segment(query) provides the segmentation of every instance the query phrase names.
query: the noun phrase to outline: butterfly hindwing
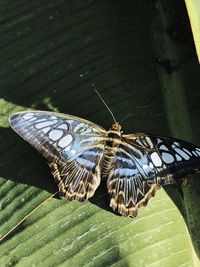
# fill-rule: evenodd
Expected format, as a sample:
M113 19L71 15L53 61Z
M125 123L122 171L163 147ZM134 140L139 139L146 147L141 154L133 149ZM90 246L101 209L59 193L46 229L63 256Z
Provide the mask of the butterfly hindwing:
M102 152L100 148L91 147L86 150L82 152L68 160L64 164L61 162L58 163L52 162L49 163L50 168L56 182L59 187L62 196L70 200L77 200L82 201L91 197L92 197L96 189L99 185L101 180L99 163L100 165L102 158Z
M101 161L103 148L102 136L105 134L105 130L95 124L77 117L58 113L38 111L32 111L28 112L22 112L16 113L10 117L10 123L12 127L17 133L34 147L47 159L56 182L58 184L61 194L70 200L74 199L83 200L91 197L94 193L100 182L99 165Z
M110 196L110 205L114 211L116 210L124 216L130 216L134 217L137 216L137 212L139 207L146 205L149 199L153 196L160 186L154 183L148 183L147 174L142 167L138 161L143 159L142 153L138 154L128 145L124 143L119 147L117 152L111 169L108 175L107 184L108 192ZM148 173L149 177L154 177L156 171L152 170ZM131 152L131 150L134 154L134 158Z

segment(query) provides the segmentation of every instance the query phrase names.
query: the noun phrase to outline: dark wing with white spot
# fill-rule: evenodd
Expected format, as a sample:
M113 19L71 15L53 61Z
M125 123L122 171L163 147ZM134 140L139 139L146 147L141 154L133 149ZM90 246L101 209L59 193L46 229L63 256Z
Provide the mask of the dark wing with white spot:
M47 160L60 191L63 196L70 200L76 199L81 201L90 197L93 195L100 182L100 176L99 165L102 159L104 144L104 136L106 132L104 129L93 123L83 119L74 116L51 112L39 111L28 111L13 114L10 118L10 125L20 136L28 142L42 154Z
M123 135L122 140L115 155L115 159L111 170L108 176L107 186L110 197L110 206L124 216L136 216L139 208L146 205L148 201L162 185L168 184L176 182L178 178L183 178L187 175L199 171L200 167L200 148L187 142L176 139L154 136L150 136L143 134L134 134L132 135Z
M198 172L200 169L200 147L185 141L178 139L160 136L153 136L142 134L134 134L132 135L124 135L124 139L128 144L133 145L137 150L137 148L144 152L145 149L145 153L149 160L148 162L153 164L158 170L163 169L164 172L159 174L156 178L155 182L160 183L158 184L163 185L175 182L179 179L191 174Z

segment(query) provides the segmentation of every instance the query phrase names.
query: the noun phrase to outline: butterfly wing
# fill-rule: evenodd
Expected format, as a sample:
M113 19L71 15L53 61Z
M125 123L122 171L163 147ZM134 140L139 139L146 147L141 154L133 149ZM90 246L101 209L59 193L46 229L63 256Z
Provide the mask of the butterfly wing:
M123 135L121 143L115 156L115 160L109 175L108 174L107 186L110 197L110 206L115 210L125 216L136 216L139 207L146 205L148 201L162 185L174 183L180 178L183 178L187 175L199 171L200 167L200 148L187 142L171 138L156 136L150 136L143 134L134 134L132 135Z
M102 137L106 132L103 128L93 123L74 116L51 112L39 111L28 111L13 114L10 118L10 125L21 137L27 141L43 155L47 160L55 180L59 187L62 196L63 196L70 200L76 199L80 201L87 199L93 195L100 182L100 176L99 165L102 159L104 144L104 140Z
M183 178L189 174L192 174L198 172L200 168L200 147L185 141L178 139L160 136L153 136L141 134L136 135L124 135L125 140L128 144L132 145L136 148L138 148L142 151L145 150L148 157L147 163L152 163L155 168L159 171L154 182L163 185L175 182L177 182L178 179Z

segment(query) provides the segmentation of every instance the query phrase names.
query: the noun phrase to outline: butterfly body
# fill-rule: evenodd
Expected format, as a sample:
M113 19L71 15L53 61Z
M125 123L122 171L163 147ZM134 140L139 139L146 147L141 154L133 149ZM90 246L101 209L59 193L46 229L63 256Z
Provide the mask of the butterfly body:
M123 134L120 123L114 123L108 131L97 125L89 121L74 116L59 113L40 111L27 111L14 114L10 117L10 123L12 128L42 154L46 158L59 189L61 195L69 200L77 200L82 201L93 196L102 179L106 179L107 187L110 198L110 206L124 216L136 216L139 207L146 205L148 201L162 185L174 183L179 179L196 172L200 170L200 147L181 140L157 136L150 136L143 133L129 134Z
M118 148L120 144L122 134L121 130L121 126L117 123L116 123L114 124L113 124L109 131L107 133L105 140L103 157L101 165L101 171L102 179L106 179L108 175L114 160L116 151Z

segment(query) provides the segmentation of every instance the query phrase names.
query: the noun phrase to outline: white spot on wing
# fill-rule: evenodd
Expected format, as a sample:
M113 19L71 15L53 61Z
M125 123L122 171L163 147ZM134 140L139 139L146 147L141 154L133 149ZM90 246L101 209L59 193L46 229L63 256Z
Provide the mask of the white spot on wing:
M50 119L56 120L59 119L55 116L52 116L51 114Z
M174 158L171 154L164 152L162 154L162 158L165 163L170 164L168 163L173 163L174 162Z
M162 166L162 162L159 156L156 152L154 152L151 154L151 158L153 162L153 164L157 167L161 167Z
M150 161L149 167L152 169L154 169L154 167L152 163Z
M44 121L46 122L41 122L36 124L35 126L38 130L39 129L50 126L50 125L54 124L54 121Z
M49 136L49 137L51 140L56 141L59 139L60 139L60 138L63 134L63 132L59 130L53 129L55 130L50 131Z
M175 156L177 160L178 161L182 161L182 158L177 154L175 154Z
M196 156L198 156L198 154L194 151L192 151L192 154Z
M157 144L160 144L162 141L160 138L157 138Z
M196 152L200 157L200 152L197 148L196 151Z
M68 129L68 125L66 124L62 124L57 127L61 129L66 129L67 130Z
M144 139L146 139L146 141L150 148L153 148L153 145L151 140L148 136Z
M45 119L41 119L37 120L37 123L45 121L48 121Z
M139 139L136 139L136 143L137 143L143 147L144 145L142 143Z
M33 118L29 119L29 123L31 121L33 121L37 119L36 117L31 117Z
M192 156L191 152L184 148L182 149L191 156Z
M47 128L43 128L42 131L42 132L47 133L50 129L50 127L45 127Z
M63 150L65 151L69 151L70 150L70 146L68 146Z
M180 143L176 142L174 142L174 146L175 145L179 147L180 147Z
M34 115L34 113L25 113L27 114L23 115L23 118L26 120L31 119Z
M145 170L150 168L153 169L154 168L152 163L150 163L149 166L147 164L143 164L143 169Z
M145 164L143 164L143 168L144 170L149 168L149 166Z
M165 145L161 145L159 149L166 150L164 151L169 151L169 150Z
M67 135L62 138L61 139L58 143L58 146L62 148L66 147L67 146L71 143L73 139L71 135L69 134Z
M187 160L191 157L188 155L182 150L176 147L177 148L174 148L175 151L186 160Z
M76 150L71 150L71 154L74 155L76 154Z

